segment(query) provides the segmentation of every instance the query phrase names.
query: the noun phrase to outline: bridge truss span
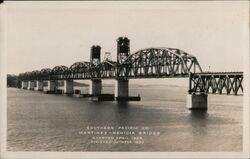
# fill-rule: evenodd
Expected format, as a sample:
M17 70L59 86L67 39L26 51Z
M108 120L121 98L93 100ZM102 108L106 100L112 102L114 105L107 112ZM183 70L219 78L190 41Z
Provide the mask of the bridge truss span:
M97 69L96 69L100 78L115 78L116 76L116 70L117 62L109 60L106 60L104 61L98 65L97 64Z
M59 79L65 79L70 78L70 71L68 67L63 65L58 65L60 66L55 66L51 71L50 75L50 79L56 80Z
M172 77L186 77L191 72L197 73L201 73L202 71L201 67L199 63L195 57L181 50L172 48L161 47L151 48L142 49L132 54L122 63L117 65L117 77L139 78L143 78Z
M76 62L69 67L61 65L56 66L52 69L45 68L39 71L27 72L23 74L20 74L20 80L71 80L98 79L123 79L146 78L160 78L183 77L188 77L190 72L199 73L203 72L199 63L195 57L181 50L172 48L160 47L156 47L154 48L148 48L139 50L134 53L129 55L121 62L113 61L109 59L105 59L104 61L96 63L84 61Z
M76 62L70 66L69 70L70 72L70 77L68 78L75 79L90 79L91 77L91 68L94 67L92 63L84 61L80 62Z
M212 73L206 72L208 73L200 73L194 74L190 73L189 84L189 93L192 94L198 93L215 94L239 95L243 95L243 72L210 72Z

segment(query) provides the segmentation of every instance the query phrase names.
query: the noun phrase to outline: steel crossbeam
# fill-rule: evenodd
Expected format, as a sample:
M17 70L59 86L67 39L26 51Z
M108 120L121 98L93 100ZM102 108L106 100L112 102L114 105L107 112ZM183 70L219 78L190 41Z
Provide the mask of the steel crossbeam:
M209 73L198 73L196 74L190 73L189 82L189 93L191 94L200 93L213 94L242 95L243 93L243 72L213 72Z

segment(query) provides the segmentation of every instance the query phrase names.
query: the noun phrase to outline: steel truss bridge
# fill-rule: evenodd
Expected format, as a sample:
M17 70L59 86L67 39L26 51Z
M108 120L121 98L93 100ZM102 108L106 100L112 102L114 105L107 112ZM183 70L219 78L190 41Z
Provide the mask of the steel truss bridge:
M201 67L196 57L189 54L180 49L163 47L147 48L139 50L134 53L130 54L129 39L125 37L120 37L117 41L117 60L115 61L110 57L110 53L107 53L103 61L100 60L100 46L92 46L91 51L91 57L90 61L85 61L77 62L68 67L62 65L51 68L47 68L19 74L18 79L20 81L35 81L58 80L80 80L103 79L132 79L155 78L189 78L189 94L200 93L225 94L230 94L234 95L243 94L243 72L203 72Z

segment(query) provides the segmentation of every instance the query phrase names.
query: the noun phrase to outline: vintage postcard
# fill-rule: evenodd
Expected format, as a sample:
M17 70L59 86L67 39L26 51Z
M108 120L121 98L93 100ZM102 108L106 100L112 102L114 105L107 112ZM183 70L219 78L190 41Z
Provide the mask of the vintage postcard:
M6 158L249 158L249 2L245 1L98 1L66 1L62 2L44 1L6 1L0 5L1 23L1 75L1 157Z

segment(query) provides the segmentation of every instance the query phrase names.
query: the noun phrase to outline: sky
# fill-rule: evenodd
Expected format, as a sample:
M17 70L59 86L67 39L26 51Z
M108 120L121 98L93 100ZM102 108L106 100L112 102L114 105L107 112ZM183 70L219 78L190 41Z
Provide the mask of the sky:
M120 36L127 36L131 41L131 53L143 48L154 47L167 47L180 49L196 57L204 71L243 71L243 62L244 54L248 53L246 37L248 34L248 2L207 2L209 1L197 2L192 1L186 2L83 2L8 2L7 0L6 5L7 10L6 14L7 18L7 73L14 74L46 68L53 68L54 66L61 65L69 66L78 61L89 61L90 53L90 46L99 44L102 48L102 57L105 52L111 52L112 59L116 60L116 39Z

